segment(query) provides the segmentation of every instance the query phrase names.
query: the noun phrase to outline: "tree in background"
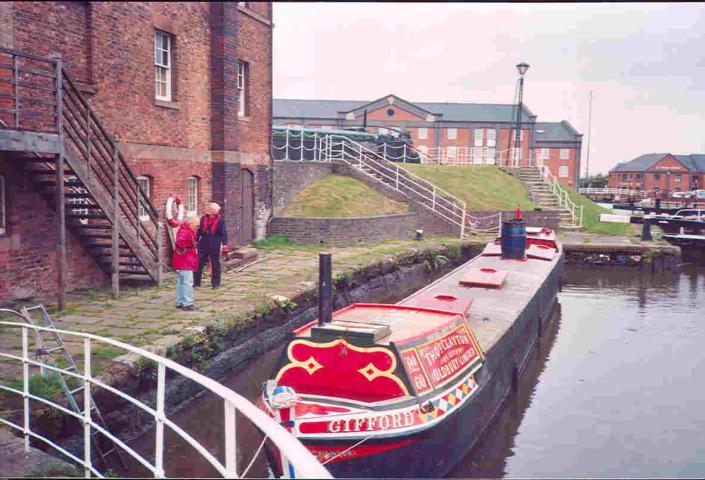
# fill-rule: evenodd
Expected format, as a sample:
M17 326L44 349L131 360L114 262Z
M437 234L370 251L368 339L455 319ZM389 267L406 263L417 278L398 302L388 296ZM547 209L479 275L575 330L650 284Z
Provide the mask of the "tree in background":
M606 188L608 181L608 176L605 174L599 174L593 175L580 179L580 188Z

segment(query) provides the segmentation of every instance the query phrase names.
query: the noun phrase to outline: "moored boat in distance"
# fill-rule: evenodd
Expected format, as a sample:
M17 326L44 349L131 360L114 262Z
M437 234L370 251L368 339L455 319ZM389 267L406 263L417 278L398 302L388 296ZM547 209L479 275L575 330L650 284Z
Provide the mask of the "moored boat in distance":
M467 453L498 412L519 377L535 341L554 308L563 270L564 252L552 229L525 228L519 220L520 228L509 235L510 220L503 225L503 238L487 245L481 254L395 305L353 304L298 329L280 358L273 379L264 383L258 405L292 432L336 477L438 477L446 475ZM292 467L271 446L266 450L275 476Z

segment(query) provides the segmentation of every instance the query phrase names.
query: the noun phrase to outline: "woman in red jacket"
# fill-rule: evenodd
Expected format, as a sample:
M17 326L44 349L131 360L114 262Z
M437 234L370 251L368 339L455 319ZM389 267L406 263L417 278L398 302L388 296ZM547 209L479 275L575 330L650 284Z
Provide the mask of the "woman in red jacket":
M198 265L197 239L195 230L198 226L200 220L195 216L189 216L179 228L176 235L175 244L175 249L173 259L173 268L177 271L178 275L176 290L176 307L188 310L194 310L193 297L193 273L197 270Z

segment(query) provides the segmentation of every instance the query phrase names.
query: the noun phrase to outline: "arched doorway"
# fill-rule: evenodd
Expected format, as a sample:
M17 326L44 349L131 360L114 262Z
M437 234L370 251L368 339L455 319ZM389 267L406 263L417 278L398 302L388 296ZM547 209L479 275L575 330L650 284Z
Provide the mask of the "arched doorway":
M249 244L254 238L254 175L249 169L241 169L241 195L240 218L240 227L238 235L238 244L243 245Z

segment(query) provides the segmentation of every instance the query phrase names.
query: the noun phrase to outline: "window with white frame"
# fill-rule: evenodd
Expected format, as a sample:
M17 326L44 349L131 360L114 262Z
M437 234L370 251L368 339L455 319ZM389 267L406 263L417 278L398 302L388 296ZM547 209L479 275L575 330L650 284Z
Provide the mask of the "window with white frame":
M487 140L486 145L489 147L496 147L496 129L492 128L486 130L487 132Z
M475 147L479 147L483 146L483 130L481 129L475 129L473 132L473 144Z
M241 61L237 61L237 85L238 107L238 116L243 117L247 115L248 80L249 66L247 62Z
M564 178L568 177L568 166L567 166L564 165L559 167L559 178Z
M569 159L569 149L560 149L560 158L561 160L565 160Z
M3 235L7 233L7 219L6 200L5 183L5 179L4 175L0 175L0 235Z
M150 177L144 176L137 176L136 179L139 187L142 191L147 200L151 200L151 181ZM139 219L144 221L149 219L146 208L144 203L139 202L138 207L138 215Z
M186 207L187 211L187 214L197 214L198 199L199 181L198 177L192 176L188 178L188 188L187 203Z
M172 101L172 36L163 31L155 30L155 49L154 53L155 63L155 96L157 100Z
M428 129L426 128L419 128L418 131L418 138L421 139L427 139L428 137Z
M447 131L447 139L452 140L458 139L457 138L457 128L448 128Z
M547 148L541 148L539 151L539 158L544 160L549 158L549 149Z

